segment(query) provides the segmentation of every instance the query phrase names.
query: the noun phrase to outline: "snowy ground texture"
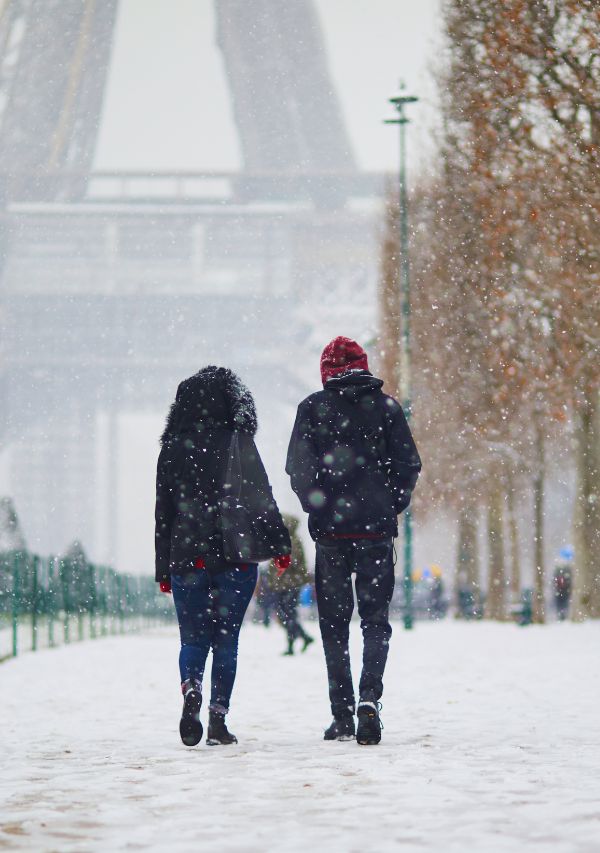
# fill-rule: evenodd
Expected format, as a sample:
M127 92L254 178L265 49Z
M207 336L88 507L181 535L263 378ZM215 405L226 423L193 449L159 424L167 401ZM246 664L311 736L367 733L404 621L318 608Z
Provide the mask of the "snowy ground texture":
M240 740L239 746L184 748L178 739L177 635L169 629L154 635L115 637L27 655L0 665L2 721L0 729L0 850L59 851L205 851L247 853L254 851L469 851L600 851L600 624L558 625L520 629L512 625L447 623L418 625L413 633L395 630L384 702L384 740L378 748L322 741L322 729L329 719L322 651L317 643L302 657L284 659L282 629L247 626L241 636L241 660L230 723ZM355 625L354 652L360 649Z

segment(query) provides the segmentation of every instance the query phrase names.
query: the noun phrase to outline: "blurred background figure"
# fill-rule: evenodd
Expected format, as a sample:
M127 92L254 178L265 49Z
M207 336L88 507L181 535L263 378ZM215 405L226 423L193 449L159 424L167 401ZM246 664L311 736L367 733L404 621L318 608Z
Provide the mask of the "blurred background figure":
M479 619L483 618L483 605L484 601L480 591L472 588L473 586L457 583L457 606L456 617L468 620Z
M554 601L559 621L564 621L567 617L570 603L572 588L572 565L574 553L572 546L564 546L559 553L559 559L555 567L553 578Z
M444 586L442 576L442 570L440 566L436 565L432 565L428 570L431 574L430 599L430 617L434 619L439 619L445 617L448 607L448 602L444 593Z
M292 544L291 566L281 575L274 562L270 562L267 578L268 587L274 592L277 615L287 634L288 645L284 655L294 655L294 642L299 638L303 641L301 651L305 652L308 647L314 640L303 628L299 618L298 609L301 591L307 585L308 574L304 549L298 534L299 521L295 516L283 514L284 521L289 531Z
M318 614L316 604L316 595L314 573L309 573L307 582L303 586L300 591L299 601L300 607L300 611L305 618L314 621L318 618Z
M426 619L443 619L447 612L449 603L446 595L441 566L432 564L420 570L413 571L413 607L416 617Z
M267 628L271 626L271 615L276 606L276 595L270 584L270 564L262 564L259 568L259 572L258 581L255 594L255 605L252 622L260 624Z

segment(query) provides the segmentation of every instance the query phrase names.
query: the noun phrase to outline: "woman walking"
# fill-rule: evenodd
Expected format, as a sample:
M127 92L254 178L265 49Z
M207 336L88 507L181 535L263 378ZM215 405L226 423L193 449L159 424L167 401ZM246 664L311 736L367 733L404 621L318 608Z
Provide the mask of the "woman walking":
M290 538L275 501L263 464L253 439L258 426L253 396L230 369L208 366L180 384L161 439L162 446L157 465L155 528L156 558L156 580L164 593L173 592L181 639L179 666L184 705L179 730L184 745L195 746L202 738L203 728L200 719L203 674L209 650L213 651L207 743L211 745L237 743L236 737L228 731L225 720L236 675L239 630L256 584L258 561L271 556L283 572L290 564Z

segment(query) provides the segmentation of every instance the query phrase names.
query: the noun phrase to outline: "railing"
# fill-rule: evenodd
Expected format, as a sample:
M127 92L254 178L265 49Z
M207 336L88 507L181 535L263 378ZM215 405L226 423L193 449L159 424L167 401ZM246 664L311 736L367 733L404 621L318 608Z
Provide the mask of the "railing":
M383 197L388 176L382 172L312 170L273 170L257 172L223 171L198 172L181 170L172 172L140 171L116 172L109 171L81 172L63 171L13 172L0 174L0 200L4 197L12 203L115 203L152 202L164 204L207 204L222 205L272 202L295 203L314 201L336 206L348 198L378 199Z
M121 574L108 567L94 565L80 559L42 557L24 552L0 553L0 660L28 651L57 646L63 643L146 629L173 620L171 601L159 593L152 578Z

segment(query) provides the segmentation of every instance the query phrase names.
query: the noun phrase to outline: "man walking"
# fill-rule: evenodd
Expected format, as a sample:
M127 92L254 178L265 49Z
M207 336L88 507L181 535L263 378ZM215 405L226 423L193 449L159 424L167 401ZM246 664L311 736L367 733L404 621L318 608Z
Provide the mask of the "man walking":
M294 655L294 643L299 638L302 642L301 652L305 652L309 646L314 640L304 629L298 615L299 597L301 588L306 584L308 577L304 548L298 532L299 521L295 516L283 514L283 519L290 535L292 549L290 566L283 573L274 561L269 562L268 582L276 597L278 618L286 632L288 644L284 655L289 656Z
M379 707L390 635L389 608L394 586L393 538L398 534L397 517L408 505L422 464L400 404L380 390L384 383L369 372L366 352L353 340L338 336L325 347L320 361L323 389L300 402L288 451L286 471L305 512L309 514L309 531L316 544L316 586L319 621L326 659L333 722L325 732L325 740L342 740L356 737L359 744L377 744L381 738ZM354 607L352 580L353 572L363 637L363 665L359 688L359 702L356 708L349 657L349 626ZM359 728L355 729L355 709Z

